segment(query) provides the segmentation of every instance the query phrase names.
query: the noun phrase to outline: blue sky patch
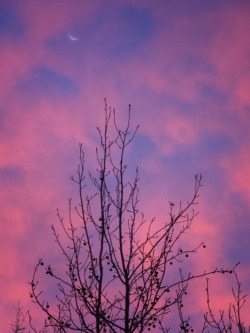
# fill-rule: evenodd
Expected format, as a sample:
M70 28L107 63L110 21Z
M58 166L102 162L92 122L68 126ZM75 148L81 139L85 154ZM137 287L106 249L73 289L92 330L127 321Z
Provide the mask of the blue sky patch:
M14 167L10 166L12 167L6 167L0 168L0 180L2 184L7 183L12 183L18 186L19 185L24 182L25 173L23 169L19 167Z
M132 144L132 148L130 152L129 153L129 159L131 159L138 162L142 159L153 154L156 148L155 144L152 141L149 136L142 134L137 133L134 140Z
M6 4L0 5L0 36L3 35L8 35L8 37L12 37L13 39L17 39L22 37L26 30L24 21L23 20L20 16L18 16L16 11L14 10L13 9L11 4L9 0L8 4Z
M18 87L23 90L29 89L34 94L38 94L47 95L45 94L54 95L69 94L76 93L77 89L75 85L72 80L68 77L62 74L60 74L48 68L44 67L36 67L33 71L30 78L23 82L19 82Z

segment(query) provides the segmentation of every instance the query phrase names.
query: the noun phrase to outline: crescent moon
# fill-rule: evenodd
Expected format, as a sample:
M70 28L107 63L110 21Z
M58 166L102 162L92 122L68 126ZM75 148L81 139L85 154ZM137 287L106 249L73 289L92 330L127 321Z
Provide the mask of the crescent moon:
M68 35L71 41L72 40L73 41L77 41L79 38L74 37L69 33Z

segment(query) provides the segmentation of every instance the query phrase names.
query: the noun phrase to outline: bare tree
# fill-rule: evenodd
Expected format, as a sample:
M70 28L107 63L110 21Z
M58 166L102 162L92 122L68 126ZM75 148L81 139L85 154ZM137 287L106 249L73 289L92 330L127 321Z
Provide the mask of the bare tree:
M15 319L11 322L10 326L11 330L11 333L16 333L23 332L25 329L25 324L27 323L27 319L28 315L27 312L24 312L23 308L18 301L18 306L17 304Z
M219 310L219 315L215 315L211 305L210 299L209 288L209 281L207 278L207 286L206 290L207 296L207 304L208 310L204 317L204 323L202 332L209 332L210 328L216 329L217 332L222 333L230 333L234 332L245 333L250 332L250 325L247 330L247 328L242 320L241 315L241 310L244 305L246 301L246 295L242 295L241 284L239 281L237 273L234 271L233 273L235 278L236 284L236 290L232 287L232 293L234 298L234 302L229 304L228 311L227 315L223 310Z
M57 214L61 228L61 233L52 224L52 230L56 241L65 259L65 272L58 271L50 264L45 264L41 258L34 269L31 285L30 297L46 316L45 327L55 332L124 332L129 333L155 329L164 332L170 332L167 322L167 315L172 311L177 311L177 315L180 319L179 332L194 332L189 319L184 319L182 310L183 304L182 300L187 292L188 285L191 280L218 273L233 273L235 268L228 269L216 268L210 272L205 271L195 274L182 270L182 264L190 255L207 246L202 242L194 248L182 248L181 241L184 234L189 231L197 213L194 209L198 199L202 179L201 175L196 175L193 195L186 204L181 203L176 206L169 201L169 214L164 222L159 223L154 219L148 222L139 210L138 168L132 181L127 177L126 152L138 129L138 125L132 132L130 124L131 116L131 108L129 104L127 124L123 130L118 127L114 110L109 109L105 99L105 121L103 131L99 127L100 147L96 149L97 168L94 173L85 173L84 151L81 143L77 176L71 178L78 188L79 204L74 208L69 198L69 216L66 222L58 210ZM56 297L52 300L49 296L45 296L41 287L40 269L55 282ZM91 194L87 188L90 182L96 190ZM205 317L208 325L213 324L208 320L210 312Z
M20 305L19 301L17 307L15 310L15 318L10 324L11 331L9 332L12 333L27 332L27 329L29 333L33 332L34 333L48 333L47 326L46 328L43 324L41 329L37 330L34 326L32 322L32 317L29 311L24 311L24 307ZM56 328L52 330L53 333L57 332Z

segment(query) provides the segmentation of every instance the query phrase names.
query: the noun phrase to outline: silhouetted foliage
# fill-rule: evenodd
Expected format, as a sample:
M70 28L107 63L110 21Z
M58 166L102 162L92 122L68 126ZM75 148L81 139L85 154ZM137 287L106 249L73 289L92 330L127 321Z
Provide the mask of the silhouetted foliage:
M182 236L190 230L197 213L194 209L196 205L202 183L201 175L195 175L194 193L186 204L181 203L177 206L169 201L169 214L164 222L158 222L154 219L148 222L139 208L139 177L137 168L133 180L127 178L126 151L133 140L138 128L131 130L131 108L129 104L127 124L123 130L118 127L114 111L109 109L105 99L105 121L103 130L98 128L100 144L96 151L97 167L93 173L86 173L83 147L80 143L79 163L76 176L71 178L78 188L79 204L74 207L70 198L69 203L69 218L65 221L58 210L57 215L62 231L52 225L54 237L65 259L65 274L40 259L35 267L31 283L30 297L46 316L45 328L53 332L117 332L143 332L153 330L157 332L170 332L168 317L169 312L176 311L176 321L179 320L178 333L194 332L190 318L185 319L183 308L183 299L187 293L189 281L216 274L235 274L238 284L238 291L234 294L236 306L230 306L229 325L224 322L224 313L220 312L220 317L217 321L210 307L208 287L207 288L208 312L205 314L203 332L209 332L208 328L216 327L219 332L232 332L229 327L236 326L240 332L246 332L240 318L240 310L245 300L241 295L240 287L234 267L230 269L217 268L211 271L203 271L197 274L183 270L181 265L199 250L204 250L206 246L203 242L193 248L182 248L181 243ZM40 286L40 269L55 282L56 295L54 300L45 297ZM87 186L89 179L96 191L90 194Z

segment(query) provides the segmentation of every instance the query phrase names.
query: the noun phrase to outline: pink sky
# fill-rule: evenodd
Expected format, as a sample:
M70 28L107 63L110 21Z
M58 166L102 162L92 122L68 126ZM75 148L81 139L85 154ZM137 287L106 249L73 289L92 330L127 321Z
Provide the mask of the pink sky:
M199 254L199 260L193 262L195 269L206 267L231 266L241 260L238 271L245 293L250 294L250 130L250 1L213 0L209 1L128 0L124 1L34 0L23 1L1 1L0 10L0 93L1 97L0 118L0 222L1 251L0 286L1 293L0 316L2 332L7 332L18 300L27 308L31 307L27 282L31 280L34 265L40 257L56 259L58 255L50 229L51 224L56 224L56 207L66 213L68 197L73 196L74 188L68 177L76 170L78 159L78 143L82 142L85 148L89 168L94 168L95 146L97 142L96 126L103 123L103 97L107 98L109 105L116 108L121 123L126 117L128 103L132 104L132 118L134 125L140 124L140 130L128 155L128 164L139 165L142 195L141 208L149 219L154 216L161 220L168 216L168 201L186 200L192 193L194 175L201 172L204 176L199 208L200 212L187 243L206 241L207 247L206 254ZM230 295L230 285L218 295L214 297L215 307L222 306ZM248 299L244 313L249 313L250 303ZM75 42L68 38L69 33L78 38ZM201 304L205 296L197 293Z

